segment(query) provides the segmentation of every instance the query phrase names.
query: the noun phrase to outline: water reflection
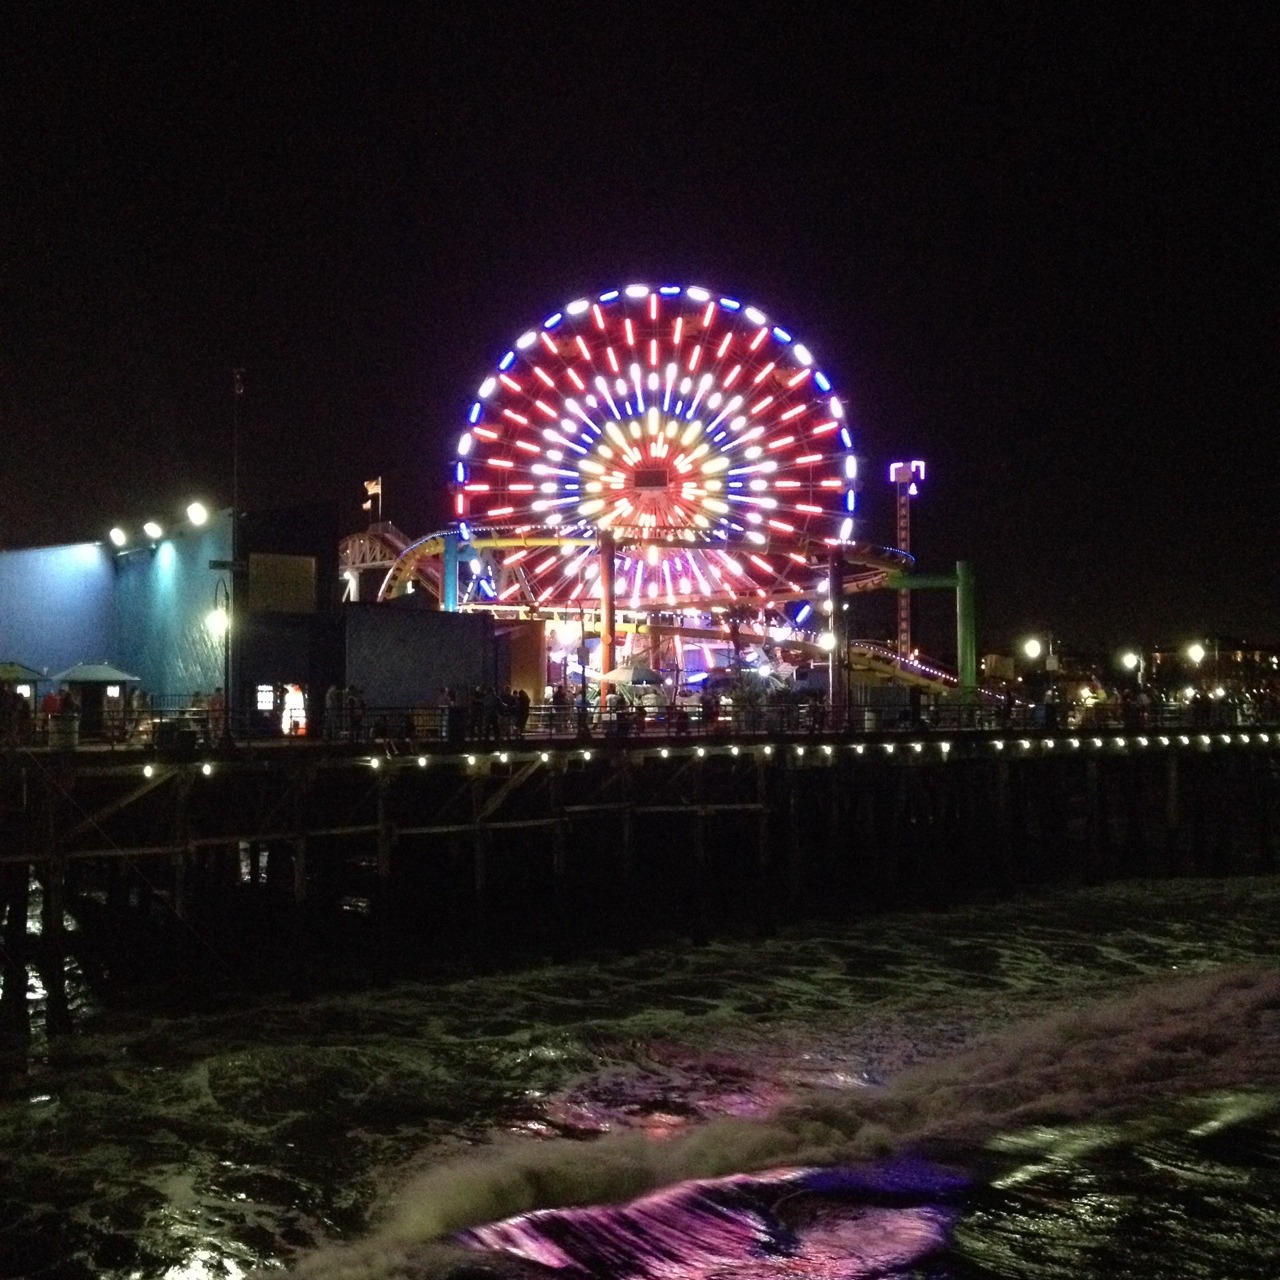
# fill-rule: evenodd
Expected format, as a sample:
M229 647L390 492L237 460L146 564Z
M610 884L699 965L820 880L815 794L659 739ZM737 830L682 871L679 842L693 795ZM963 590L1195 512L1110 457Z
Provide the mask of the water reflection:
M1153 978L1280 958L1280 879L1268 880L1130 885L925 916L895 916L753 942L729 942L437 984L408 984L299 1002L211 1003L198 1013L161 1016L115 1002L96 1009L76 963L64 969L77 1032L50 1049L45 978L27 966L15 987L33 1045L28 1076L0 1100L0 1277L100 1275L104 1280L235 1277L306 1256L326 1241L364 1239L415 1177L473 1149L509 1143L530 1150L570 1138L578 1152L622 1132L668 1150L687 1132L772 1111L800 1093L833 1105L887 1095L919 1065L957 1063L983 1037L995 1037L1018 1070L1022 1029L1036 1018L1061 1015L1063 1027L1106 995L1142 990ZM974 1177L953 1242L931 1265L930 1275L1036 1277L1110 1274L1161 1274L1169 1258L1188 1259L1179 1275L1264 1276L1280 1246L1280 1147L1276 1117L1280 1025L1258 1025L1248 1079L1226 1082L1206 1008L1202 1086L1180 1102L1155 1079L1130 1118L1054 1114L1003 1123L987 1142L954 1148ZM1189 1050L1172 1032L1161 1044L1176 1058ZM1084 1080L1064 1080L1056 1096L1066 1104Z

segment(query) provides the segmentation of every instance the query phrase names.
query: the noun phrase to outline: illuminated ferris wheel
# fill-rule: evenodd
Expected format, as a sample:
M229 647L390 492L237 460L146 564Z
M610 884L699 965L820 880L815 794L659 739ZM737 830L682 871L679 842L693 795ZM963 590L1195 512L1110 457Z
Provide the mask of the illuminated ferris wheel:
M852 544L858 467L844 407L807 348L755 307L698 287L634 285L573 301L519 338L481 385L458 444L453 476L455 514L465 527L551 533L560 544L552 550L515 547L497 560L510 581L490 593L501 603L505 592L539 604L578 604L600 594L598 553L601 545L614 546L618 604L634 608L675 607L711 602L795 600L812 594L831 552Z

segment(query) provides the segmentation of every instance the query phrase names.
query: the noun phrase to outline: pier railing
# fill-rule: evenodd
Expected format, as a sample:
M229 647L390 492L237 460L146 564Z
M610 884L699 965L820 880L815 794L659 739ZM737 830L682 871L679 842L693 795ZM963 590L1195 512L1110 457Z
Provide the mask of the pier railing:
M1192 731L1241 727L1280 721L1274 709L1222 699L1199 704L1097 704L1084 708L1019 703L1003 704L989 698L973 705L942 699L911 703L897 698L872 698L834 711L819 699L742 706L693 702L607 708L536 703L523 711L517 706L488 702L448 706L382 706L318 713L296 724L262 713L226 715L223 708L160 694L145 709L107 710L90 722L78 715L39 714L0 732L0 745L64 750L78 747L192 749L218 745L226 740L349 743L395 742L456 747L496 742L574 740L588 737L644 741L729 738L778 738L835 735L852 738L900 734L986 732Z

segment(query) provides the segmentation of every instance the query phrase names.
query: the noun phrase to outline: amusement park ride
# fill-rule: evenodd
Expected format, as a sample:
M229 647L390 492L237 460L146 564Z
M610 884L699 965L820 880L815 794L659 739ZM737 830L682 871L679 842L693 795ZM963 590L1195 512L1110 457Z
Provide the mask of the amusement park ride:
M875 546L854 537L859 484L858 461L846 408L808 348L754 307L699 287L633 285L571 302L520 336L481 384L458 442L449 477L454 519L449 528L412 540L382 521L343 541L342 558L351 598L368 572L378 572L377 600L424 591L444 610L486 610L501 619L543 620L550 635L599 636L592 674L606 692L616 667L641 663L682 683L717 665L717 644L735 666L746 647L760 666L830 662L834 649L844 656L843 670L964 691L976 688L971 580L964 564L954 577L912 577L905 512L924 470L923 462L897 463L899 548ZM909 591L918 587L956 590L959 677L915 658L910 648ZM886 587L900 592L897 648L840 636L843 597Z

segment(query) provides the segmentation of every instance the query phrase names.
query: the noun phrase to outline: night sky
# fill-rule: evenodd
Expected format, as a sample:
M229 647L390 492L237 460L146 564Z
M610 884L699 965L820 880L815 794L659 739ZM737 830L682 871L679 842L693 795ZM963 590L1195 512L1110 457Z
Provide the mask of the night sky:
M1030 629L1050 629L1066 646L1176 641L1211 633L1280 641L1275 415L1275 22L1266 6L1146 6L1141 19L1112 16L1112 6L943 8L782 5L546 5L474 5L181 7L124 18L102 7L32 6L1 35L0 547L100 537L112 523L170 515L193 494L230 501L231 368L245 368L241 472L245 505L336 499L356 529L364 478L384 476L387 518L418 534L444 519L444 468L478 384L518 333L577 295L629 283L699 283L753 302L807 343L851 405L866 478L863 536L892 541L888 461L921 455L933 468L914 515L914 547L925 570L972 558L978 575L981 650L1000 648ZM925 608L926 646L950 645L946 600Z

